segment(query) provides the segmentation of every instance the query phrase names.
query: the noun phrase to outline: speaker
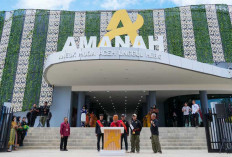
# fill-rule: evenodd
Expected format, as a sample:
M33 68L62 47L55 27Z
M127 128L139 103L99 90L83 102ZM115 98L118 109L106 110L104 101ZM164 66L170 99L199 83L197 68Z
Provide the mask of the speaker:
M215 104L216 113L218 118L222 118L226 116L226 111L225 104Z

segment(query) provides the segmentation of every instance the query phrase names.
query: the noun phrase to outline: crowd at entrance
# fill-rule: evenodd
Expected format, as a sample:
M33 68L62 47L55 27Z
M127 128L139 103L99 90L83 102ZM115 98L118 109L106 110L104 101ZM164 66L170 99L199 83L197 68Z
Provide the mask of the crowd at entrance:
M200 106L195 102L197 101L193 100L191 102L191 108L188 104L188 102L186 102L184 103L182 108L181 109L182 115L178 115L176 111L174 109L172 112L170 118L172 122L172 126L174 127L178 127L178 116L182 116L183 118L183 127L198 127L199 125L199 116L202 120L203 119L202 114L200 108ZM143 127L150 127L150 118L153 112L154 113L157 115L157 120L159 117L158 118L159 113L159 109L154 105L155 106L151 107L149 112L143 118Z

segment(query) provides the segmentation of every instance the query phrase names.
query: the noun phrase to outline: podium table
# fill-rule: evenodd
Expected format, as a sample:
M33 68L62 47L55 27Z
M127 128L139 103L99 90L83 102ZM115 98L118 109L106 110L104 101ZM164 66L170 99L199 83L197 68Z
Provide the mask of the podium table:
M122 150L121 149L121 134L124 133L124 127L101 127L101 132L104 133L104 150L103 150L99 153L102 155L122 155L126 152Z

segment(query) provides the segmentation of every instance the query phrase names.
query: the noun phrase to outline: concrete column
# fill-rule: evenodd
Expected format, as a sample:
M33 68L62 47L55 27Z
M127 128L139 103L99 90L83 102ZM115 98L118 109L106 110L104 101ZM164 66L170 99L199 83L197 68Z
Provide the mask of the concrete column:
M157 107L159 110L159 125L160 127L164 127L165 125L165 117L164 104L163 103L159 103L158 105L157 103Z
M204 115L207 111L208 107L208 102L207 91L199 91L200 95L201 109L203 116L203 123L206 124L206 120Z
M71 87L54 87L53 95L53 99L52 106L50 108L51 114L52 112L52 117L50 122L50 126L53 127L59 127L62 122L63 122L64 118L64 117L68 117L70 123L71 121L70 117L71 113L70 111L71 109L71 93L72 95ZM34 125L37 126L37 123ZM39 120L39 118L36 119Z
M78 92L78 96L77 111L77 121L75 122L77 122L76 126L79 127L81 127L81 110L83 105L85 105L85 93L83 92Z
M200 95L201 108L202 112L203 113L207 112L208 106L208 102L207 91L199 91Z
M144 117L147 113L147 105L148 104L144 103L142 105L142 116Z
M154 91L149 91L149 97L148 101L149 99L148 108L149 110L147 111L151 110L149 109L155 105L157 105L156 102L156 92Z
M149 106L150 106L149 103L149 95L146 95L146 104L147 102L146 108L146 112L147 114L150 109Z

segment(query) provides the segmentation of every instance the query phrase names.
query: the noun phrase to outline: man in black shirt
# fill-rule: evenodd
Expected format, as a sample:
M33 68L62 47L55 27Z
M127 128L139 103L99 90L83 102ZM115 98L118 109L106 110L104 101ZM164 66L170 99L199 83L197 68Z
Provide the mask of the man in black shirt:
M50 110L49 106L47 104L49 103L45 102L43 107L42 105L40 108L41 113L40 122L42 125L43 128L45 125L45 123L47 119L48 114Z
M107 123L104 119L103 121L103 114L100 114L99 117L101 119L97 120L95 129L95 133L97 137L97 150L100 151L100 140L102 137L102 150L103 148L104 144L103 140L104 142L104 135L101 131L101 127L107 127Z
M39 110L36 105L37 104L33 104L33 106L31 110L30 109L31 114L30 127L34 127L35 120L39 112Z
M122 148L123 138L125 143L125 147L126 151L128 151L128 147L127 136L129 136L129 125L128 121L126 121L124 113L123 115L122 113L120 122L122 127L124 127L124 132L121 136L121 150Z
M151 116L151 127L150 125L151 135L152 135L151 138L152 148L154 153L158 153L156 152L162 153L160 144L159 139L159 135L158 126L159 126L157 118L156 120L156 115L154 112Z
M138 154L140 151L140 133L142 129L142 125L140 121L138 120L137 119L137 115L135 114L132 115L132 120L130 125L131 131L131 153L135 153L135 148Z

